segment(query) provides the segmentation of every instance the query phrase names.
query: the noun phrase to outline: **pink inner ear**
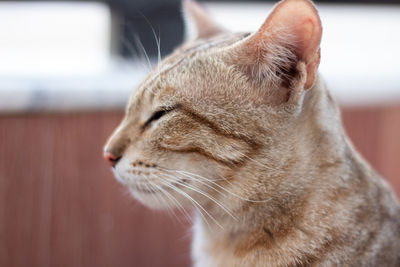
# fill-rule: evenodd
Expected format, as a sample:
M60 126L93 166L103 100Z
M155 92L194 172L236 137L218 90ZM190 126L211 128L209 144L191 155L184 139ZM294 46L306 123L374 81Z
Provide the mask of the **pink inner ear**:
M284 0L277 5L262 27L260 29L259 33L263 34L266 32L272 32L286 31L293 40L293 46L298 57L307 63L312 60L318 52L322 34L322 28L320 19L317 10L311 2L307 0Z

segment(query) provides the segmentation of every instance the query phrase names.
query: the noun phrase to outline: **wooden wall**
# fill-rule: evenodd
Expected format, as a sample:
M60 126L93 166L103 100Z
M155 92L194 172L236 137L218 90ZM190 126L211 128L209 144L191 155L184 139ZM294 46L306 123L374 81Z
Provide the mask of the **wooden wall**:
M100 113L19 115L11 116L0 116L0 266L12 267L17 266L45 267L52 266L116 266L120 267L131 266L166 266L177 267L190 265L190 230L189 223L179 221L167 213L150 211L134 201L114 179L109 169L102 160L102 147L106 139L123 115L118 112ZM381 173L387 177L400 196L400 105L384 108L366 108L346 109L343 115L346 127L350 136L360 151Z

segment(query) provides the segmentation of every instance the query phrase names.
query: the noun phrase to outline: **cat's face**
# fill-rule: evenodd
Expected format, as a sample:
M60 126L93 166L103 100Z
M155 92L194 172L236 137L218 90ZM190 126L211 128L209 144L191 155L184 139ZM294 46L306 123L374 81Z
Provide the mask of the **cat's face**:
M253 149L254 143L246 125L250 127L255 123L250 121L251 117L244 114L241 119L237 114L246 112L246 95L238 95L239 87L246 87L245 80L240 85L232 85L232 79L241 80L240 73L234 71L213 51L243 38L243 34L224 34L212 40L198 41L185 45L161 63L134 92L129 102L124 119L106 145L106 150L121 156L114 168L115 176L132 191L134 196L146 204L153 207L176 206L176 201L184 205L189 201L187 195L192 196L197 201L202 202L191 187L206 193L210 189L203 183L210 184L204 179L220 180ZM213 49L200 47L212 45ZM164 195L164 200L160 202L160 195ZM246 122L245 117L249 117Z
M248 181L240 181L240 174L249 167L247 163L257 154L267 157L266 147L280 136L283 128L289 127L290 116L294 113L289 111L293 106L288 79L302 80L303 76L296 72L300 56L287 41L275 35L275 29L271 32L269 46L258 47L259 35L268 36L266 29L252 35L227 33L220 30L213 24L204 22L198 24L211 29L197 39L186 43L159 64L134 92L129 101L124 119L108 141L105 147L108 156L113 155L114 174L120 182L127 186L134 196L147 205L156 208L185 205L203 206L213 201L220 191L235 184L236 189L247 185ZM188 12L205 12L194 3ZM305 75L310 64L305 64ZM258 53L266 53L260 59ZM303 89L307 81L306 77L303 82ZM289 36L286 32L282 32L282 36Z

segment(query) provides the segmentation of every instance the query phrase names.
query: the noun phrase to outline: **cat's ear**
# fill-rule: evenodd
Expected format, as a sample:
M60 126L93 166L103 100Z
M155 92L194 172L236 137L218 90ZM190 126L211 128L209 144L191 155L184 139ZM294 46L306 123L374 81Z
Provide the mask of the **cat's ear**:
M272 12L258 31L234 47L234 54L235 63L244 67L248 75L252 75L252 79L258 80L275 78L279 76L286 79L296 71L303 71L303 89L309 89L314 83L320 59L320 44L322 33L322 28L320 19L317 11L311 1L307 0L283 0L275 6ZM302 68L299 64L303 64Z
M184 15L187 39L204 38L208 38L218 34L225 30L217 24L212 18L206 10L198 3L194 0L182 0L183 14Z

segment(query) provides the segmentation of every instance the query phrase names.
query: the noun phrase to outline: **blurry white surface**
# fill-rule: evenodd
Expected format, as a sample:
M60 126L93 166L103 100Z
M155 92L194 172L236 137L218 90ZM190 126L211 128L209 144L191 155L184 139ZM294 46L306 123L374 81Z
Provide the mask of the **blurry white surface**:
M46 110L55 111L104 109L113 108L120 108L124 106L131 91L135 84L139 83L147 71L141 64L133 65L111 57L110 46L111 15L108 5L94 2L4 2L0 1L0 111L7 112L39 111Z
M66 75L76 75L97 74L107 70L109 60L110 12L106 5L98 3L36 2L0 2L0 75L35 76Z
M27 2L12 3L8 2L0 2L0 111L17 112L27 110L65 110L123 108L131 92L149 70L141 64L131 65L111 58L109 46L110 42L110 13L107 6L98 3L52 2L31 3ZM322 58L320 70L332 92L342 105L388 104L400 102L400 6L326 5L318 5L322 19L324 30L322 45ZM223 26L234 31L254 31L259 28L272 8L272 3L206 3L209 10Z
M124 108L133 89L145 76L149 70L141 64L135 65L130 62L128 63L115 61L109 64L108 71L101 74L87 75L65 75L42 77L24 77L8 76L4 77L0 76L0 112L6 112L45 111L60 111L93 110L120 109Z

